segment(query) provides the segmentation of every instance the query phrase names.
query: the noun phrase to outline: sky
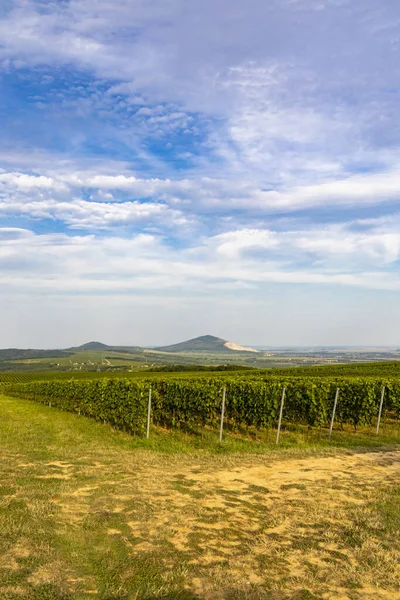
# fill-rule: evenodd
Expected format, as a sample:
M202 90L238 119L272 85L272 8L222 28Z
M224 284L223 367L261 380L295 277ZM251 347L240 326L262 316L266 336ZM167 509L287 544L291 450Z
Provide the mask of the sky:
M400 219L400 6L397 0L137 0L0 0L0 347L63 347L96 340L111 344L154 345L171 343L209 333L246 345L400 345L399 299Z

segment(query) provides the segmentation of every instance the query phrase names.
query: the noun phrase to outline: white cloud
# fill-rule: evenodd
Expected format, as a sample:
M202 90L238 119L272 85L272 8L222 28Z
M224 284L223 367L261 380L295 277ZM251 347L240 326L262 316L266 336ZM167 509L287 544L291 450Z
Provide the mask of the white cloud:
M346 226L335 225L322 228L310 228L306 230L295 230L279 232L270 230L248 229L233 231L218 235L208 240L208 244L215 249L218 255L231 260L235 260L245 253L263 250L262 256L253 258L254 262L272 261L277 264L286 265L290 263L294 265L308 258L310 266L314 263L330 272L334 269L346 272L358 272L360 268L369 270L370 266L381 267L395 263L400 259L400 232L387 233L378 228L360 232Z
M151 224L157 218L165 219L165 224L195 222L216 210L221 218L238 214L245 209L247 218L309 209L315 207L339 208L376 206L380 204L392 204L400 199L400 173L397 169L384 173L368 173L317 184L265 191L254 186L254 182L205 177L178 179L143 178L125 174L99 174L92 171L60 171L50 170L44 175L34 175L18 172L0 172L0 215L23 215L34 218L49 218L62 220L70 227L90 227L94 229L132 223L138 220Z
M86 236L68 236L64 234L36 235L31 232L9 229L0 230L2 241L0 262L3 272L3 283L8 289L45 290L61 293L68 292L109 292L127 291L138 293L152 290L164 292L186 288L192 293L213 293L219 289L248 289L249 285L258 287L268 283L305 283L339 285L394 290L400 289L400 280L394 271L385 270L400 257L400 235L385 236L378 233L368 235L332 228L322 231L294 231L290 233L262 230L239 230L205 239L203 244L184 250L171 247L155 235L141 234L128 238ZM309 252L314 256L307 269L298 265ZM352 261L353 269L348 268L348 260ZM261 248L262 254L252 253Z
M23 173L0 173L0 186L2 183L4 187L9 186L13 188L29 191L36 188L48 190L55 188L59 190L66 190L66 186L61 182L45 176L40 175L36 176Z
M354 2L347 0L248 0L208 0L188 6L180 0L71 0L49 3L33 0L13 0L0 16L0 65L14 95L21 88L20 104L5 95L5 119L0 148L0 227L0 255L3 283L9 290L64 294L175 294L175 298L194 295L242 295L256 303L267 285L327 285L339 289L398 290L400 169L398 102L393 78L397 68L399 40L394 31L400 17L396 0ZM67 234L37 234L23 229L28 221L32 230L45 231L50 219L52 231L62 228Z
M164 227L187 224L187 218L177 211L171 210L163 204L154 203L126 202L109 204L105 202L90 202L79 199L73 199L69 202L63 202L50 199L39 201L14 201L0 202L0 215L7 216L18 215L36 219L58 219L72 228L79 228L100 230L106 228L111 228L119 226L130 225L141 222L143 226L149 226L161 223Z
M241 251L249 249L255 249L259 248L266 249L276 248L279 244L276 233L271 231L261 230L248 230L233 231L219 235L212 239L212 243L217 244L217 253L222 256L228 258L238 258Z

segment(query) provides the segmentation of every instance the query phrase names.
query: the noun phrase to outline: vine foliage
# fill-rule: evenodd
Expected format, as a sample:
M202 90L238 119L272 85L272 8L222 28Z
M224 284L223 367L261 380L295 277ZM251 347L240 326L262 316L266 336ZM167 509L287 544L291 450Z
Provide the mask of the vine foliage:
M148 392L152 388L152 414L153 422L168 428L216 427L220 420L222 389L226 386L226 420L231 429L241 426L272 427L278 418L282 389L286 389L284 421L305 424L309 426L323 426L328 423L332 412L336 387L340 389L336 418L339 423L350 423L355 429L360 425L372 425L378 411L382 386L386 386L385 408L400 417L400 381L374 378L250 377L233 376L220 378L161 378L136 380L119 378L113 379L35 381L8 385L6 389L8 394L48 404L66 411L78 413L97 420L108 422L114 427L140 435L144 434L146 427Z

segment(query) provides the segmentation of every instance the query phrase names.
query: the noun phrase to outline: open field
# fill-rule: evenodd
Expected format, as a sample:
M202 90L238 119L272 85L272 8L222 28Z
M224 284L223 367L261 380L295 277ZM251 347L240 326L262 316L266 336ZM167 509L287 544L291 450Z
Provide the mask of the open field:
M104 365L102 371L81 369L63 371L55 370L45 370L41 359L31 359L29 363L25 361L26 370L0 371L0 383L23 382L38 380L70 379L115 378L119 377L140 378L166 378L171 377L176 378L230 376L236 371L222 370L217 372L213 370L190 371L191 365L166 365L165 369L171 368L171 372L158 370L161 365L137 368L131 371L121 370L115 370L111 367ZM245 369L240 371L240 375L253 377L257 375L261 377L277 376L326 377L365 377L400 378L400 361L387 361L385 362L341 364L319 366L298 367L279 369ZM35 368L29 368L29 365L36 361ZM236 367L227 365L227 369ZM215 367L208 365L206 369Z
M215 600L310 600L318 598L340 600L394 600L400 597L400 451L396 432L385 431L379 440L366 431L353 435L336 432L331 446L325 439L297 437L289 431L278 450L264 443L228 437L220 447L214 440L155 430L150 441L131 437L83 417L58 411L33 402L1 397L0 439L1 445L0 597L6 600L86 600L93 597L103 600ZM345 446L365 444L364 450Z
M356 365L360 362L371 361L378 366L381 361L399 360L400 352L388 351L379 353L356 351L349 352L337 351L325 352L316 350L312 351L270 351L257 353L239 352L165 352L148 349L141 350L128 352L107 350L87 350L79 351L71 350L67 356L14 359L0 359L0 371L18 371L22 372L37 371L69 372L76 373L87 371L117 372L121 370L128 372L142 372L157 366L167 365L197 365L214 366L227 364L234 365L240 365L258 369L268 369L307 368L320 365L329 368L338 364L351 364Z

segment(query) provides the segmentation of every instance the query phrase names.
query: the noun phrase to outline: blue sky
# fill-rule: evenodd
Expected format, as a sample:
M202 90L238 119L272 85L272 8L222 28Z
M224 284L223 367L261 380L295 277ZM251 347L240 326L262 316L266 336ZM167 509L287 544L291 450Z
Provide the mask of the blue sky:
M201 3L179 0L69 0L3 0L0 8L0 298L2 321L0 346L62 346L97 339L108 343L159 344L210 333L244 344L283 345L400 344L400 323L398 319L400 235L400 152L399 83L400 5L394 0L205 0Z

